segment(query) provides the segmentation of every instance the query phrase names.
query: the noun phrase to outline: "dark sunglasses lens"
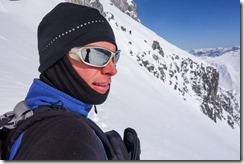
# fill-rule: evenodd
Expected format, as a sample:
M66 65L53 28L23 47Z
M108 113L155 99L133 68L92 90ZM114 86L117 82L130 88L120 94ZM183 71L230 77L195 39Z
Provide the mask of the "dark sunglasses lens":
M81 54L84 61L90 64L97 66L102 66L106 64L109 60L111 56L111 53L109 51L99 48L84 48L81 50Z
M120 51L117 51L115 54L114 58L114 62L116 65L118 61L120 56Z

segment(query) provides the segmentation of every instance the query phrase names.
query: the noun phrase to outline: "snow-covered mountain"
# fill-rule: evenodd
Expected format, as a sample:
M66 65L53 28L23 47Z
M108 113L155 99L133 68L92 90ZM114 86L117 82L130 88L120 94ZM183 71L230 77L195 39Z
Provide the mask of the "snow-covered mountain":
M217 68L217 69L219 73L219 85L220 87L233 93L234 96L236 97L240 105L240 76L241 78L240 71L240 46L232 46L234 47L226 48L220 48L222 47L216 48L206 48L194 50L189 50L192 54L197 56L211 65Z
M169 85L181 95L185 98L182 99L186 100L186 97L192 96L201 102L201 111L214 121L221 120L226 120L231 127L233 128L240 125L240 109L237 97L233 93L241 90L235 91L224 90L219 85L219 73L217 69L204 62L191 57L189 54L183 52L163 39L155 35L154 38L151 32L144 32L135 28L129 24L119 23L120 20L115 18L112 12L106 12L107 19L118 29L119 27L127 43L127 52L136 59L139 65L145 68L158 79L162 80L165 84ZM120 1L120 6L127 6L131 3L135 7L134 3L129 2L125 1ZM141 38L137 37L137 30ZM226 81L226 79L222 79L220 80ZM128 10L123 12L128 13Z
M109 21L114 30L119 49L123 51L118 66L118 75L114 76L108 101L98 107L98 115L91 111L90 116L104 130L116 129L121 135L124 129L129 126L136 129L141 140L142 148L142 159L152 160L156 159L165 160L239 160L240 156L240 106L238 99L238 89L223 86L231 81L227 78L222 78L217 66L176 47L140 23L133 0L124 0L117 4L115 0L73 0L73 2L98 8ZM38 77L38 57L36 36L37 26L43 16L62 0L30 0L8 1L0 1L0 47L1 51L0 60L1 83L0 94L0 109L1 113L11 110L17 102L24 98L33 79ZM238 72L234 69L229 73L231 77L234 72L237 76ZM235 83L234 77L230 80Z
M240 107L240 82L241 84L240 77L241 77L240 72L240 46L232 46L234 47L226 48L219 47L217 48L206 48L191 50L189 52L194 55L197 56L211 65L217 69L219 74L219 90L226 90L230 96L235 98L239 105Z
M213 57L220 56L227 53L231 52L235 52L240 54L240 46L232 46L234 47L226 48L221 47L215 48L208 48L196 49L192 49L188 51L190 53L196 56L206 56Z

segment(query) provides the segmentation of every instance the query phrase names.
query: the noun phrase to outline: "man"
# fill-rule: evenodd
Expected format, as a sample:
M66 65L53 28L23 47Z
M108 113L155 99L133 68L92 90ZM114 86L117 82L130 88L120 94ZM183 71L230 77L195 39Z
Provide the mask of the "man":
M137 135L133 140L137 143L137 149L133 148L133 143L126 139L127 135L137 133L125 133L123 142L116 132L105 134L92 121L87 118L89 112L94 105L103 103L107 98L110 88L112 77L117 74L116 65L120 56L120 52L117 47L113 31L106 19L95 9L70 3L60 3L42 19L38 27L38 47L40 58L40 79L35 79L25 99L26 104L34 112L33 116L20 123L18 127L11 131L8 140L12 142L4 147L10 152L5 153L6 158L20 160L24 159L31 160L41 160L45 159L50 160L70 160L74 159L79 160L95 160L118 159L126 160L133 159L139 159L139 152ZM16 130L19 133L17 137L12 137L16 135ZM136 156L132 158L135 151L137 151ZM112 137L117 135L117 139Z

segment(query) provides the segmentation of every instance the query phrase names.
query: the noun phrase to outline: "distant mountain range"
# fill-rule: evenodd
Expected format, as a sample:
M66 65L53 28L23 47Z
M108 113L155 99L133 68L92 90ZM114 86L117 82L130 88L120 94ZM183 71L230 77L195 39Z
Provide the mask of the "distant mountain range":
M207 56L211 57L220 56L226 53L233 51L237 51L239 50L240 52L240 46L232 46L234 47L226 48L219 47L217 48L210 48L194 49L188 50L189 53L194 55L197 56Z

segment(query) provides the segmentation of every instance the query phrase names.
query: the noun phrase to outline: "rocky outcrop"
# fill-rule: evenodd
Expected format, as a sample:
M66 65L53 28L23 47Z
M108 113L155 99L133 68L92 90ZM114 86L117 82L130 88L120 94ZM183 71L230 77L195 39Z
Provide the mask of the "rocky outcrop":
M99 0L65 0L68 2L77 4L81 5L88 6L98 9L103 16L105 17L106 15L103 9L103 7L101 3L100 4Z
M234 96L230 91L226 91L219 87L219 73L215 67L196 62L189 58L181 58L179 54L165 54L162 47L160 46L159 42L155 40L152 44L152 52L142 52L136 54L137 58L137 62L143 67L165 83L167 83L177 92L182 96L184 100L187 100L186 96L194 97L201 102L201 111L208 117L212 120L217 123L218 120L225 121L233 128L240 127L240 108L238 102Z
M127 0L111 0L111 5L113 5L115 6L123 12L128 15L135 20L139 22L140 22L139 18L138 17L137 8L136 10L136 5L132 0L129 4ZM104 12L102 4L98 1L100 0L65 0L68 2L77 4L82 5L89 6L98 9L102 15L106 17L106 13Z
M112 3L119 9L123 12L130 16L131 17L135 20L139 22L140 22L139 18L138 17L137 8L136 10L136 5L132 0L131 3L127 3L129 2L126 0L111 0Z

